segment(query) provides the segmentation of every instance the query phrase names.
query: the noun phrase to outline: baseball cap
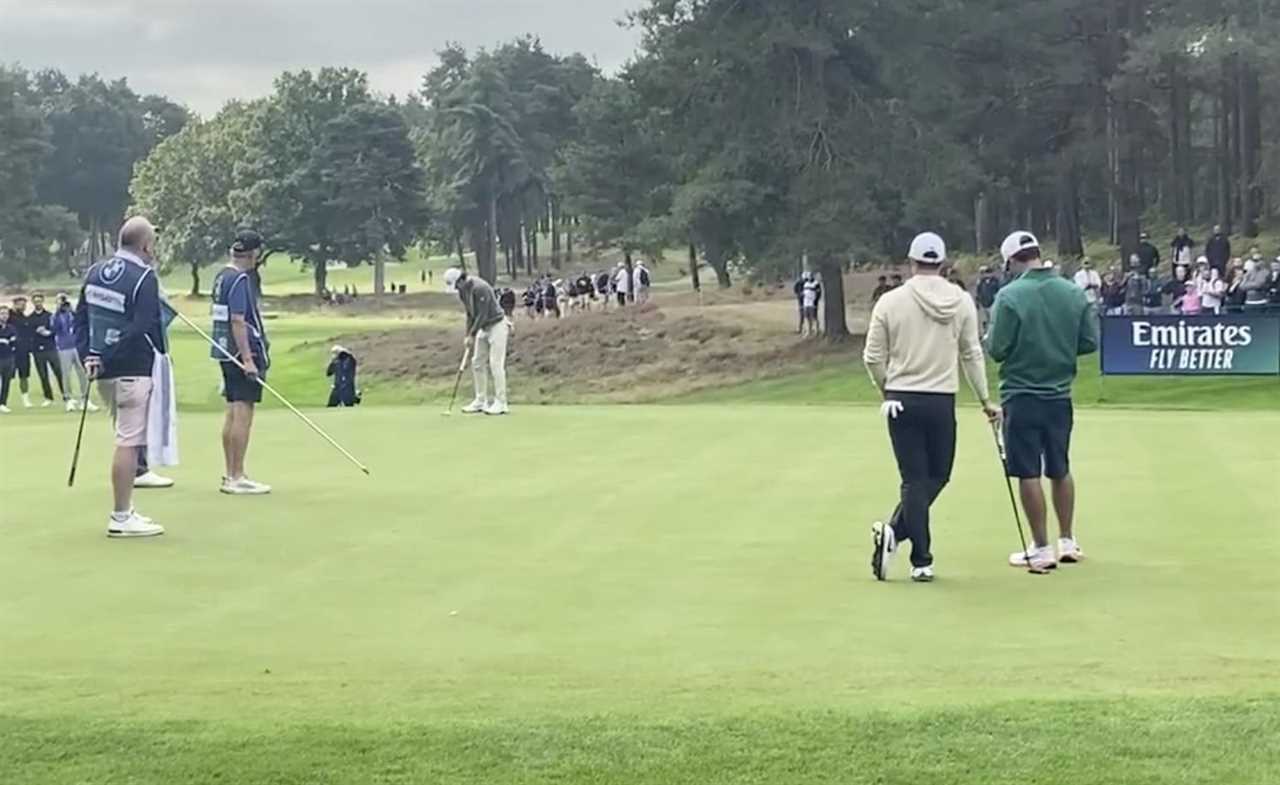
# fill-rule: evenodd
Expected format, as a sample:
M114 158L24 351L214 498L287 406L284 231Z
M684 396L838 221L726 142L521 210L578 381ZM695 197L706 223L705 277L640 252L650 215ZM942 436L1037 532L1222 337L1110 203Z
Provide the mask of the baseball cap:
M912 242L908 254L908 259L924 264L939 265L946 261L946 248L944 240L938 235L931 232L925 232L917 236Z
M262 237L257 231L250 229L241 229L237 233L232 245L231 250L235 253L247 253L261 249L264 245L264 241Z
M1030 249L1038 249L1040 245L1038 240L1031 232L1019 231L1008 236L1001 245L1001 254L1005 262L1009 261L1015 256L1023 251Z
M454 291L458 282L463 277L463 272L460 268L452 267L445 272L444 279L445 286L447 291Z

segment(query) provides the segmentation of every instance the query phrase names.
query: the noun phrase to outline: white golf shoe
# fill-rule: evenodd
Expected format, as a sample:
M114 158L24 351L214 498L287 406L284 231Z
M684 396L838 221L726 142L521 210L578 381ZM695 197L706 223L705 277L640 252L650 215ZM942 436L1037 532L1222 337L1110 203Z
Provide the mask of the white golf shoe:
M871 563L874 578L879 581L886 581L895 555L897 551L897 541L892 527L882 522L875 522L872 527L873 541L873 551Z
M24 408L32 408L33 405L29 396L29 393L22 393L21 398Z
M1058 562L1052 545L1041 548L1032 546L1028 552L1018 551L1010 555L1009 560L1010 566L1025 569L1029 567L1038 570L1051 570L1057 568Z
M69 398L65 403L65 411L69 413L77 411L79 407L76 401Z
M90 399L87 406L89 412L91 413L99 411L99 407Z
M0 405L0 414L7 414L11 413L11 409L5 405Z
M165 529L150 519L140 515L135 511L131 511L128 516L121 519L114 514L109 517L107 536L111 538L141 538L158 536L165 533Z
M266 495L272 492L271 486L253 481L246 477L236 479L224 478L219 492L229 495L243 495L247 496Z
M47 399L41 404L41 408L49 408L53 405L53 401Z
M137 489L161 489L173 487L175 483L173 479L164 477L159 475L154 472L149 471L135 478L133 487Z
M505 403L494 402L483 409L484 414L491 416L501 416L509 414L509 406Z
M1060 538L1058 541L1058 562L1065 564L1076 564L1085 560L1085 555L1083 551L1076 540L1072 538Z
M913 582L922 583L934 582L935 576L932 566L925 566L923 567L916 567L912 569L910 578Z
M487 406L485 402L477 399L473 401L460 411L464 414L478 414L485 413Z

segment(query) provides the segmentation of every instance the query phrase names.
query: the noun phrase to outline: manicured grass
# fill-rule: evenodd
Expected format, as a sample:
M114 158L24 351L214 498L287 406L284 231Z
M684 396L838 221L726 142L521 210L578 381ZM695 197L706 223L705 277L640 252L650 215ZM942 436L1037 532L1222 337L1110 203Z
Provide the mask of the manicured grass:
M1077 439L1081 534L1090 562L1048 578L1031 578L1002 565L1017 542L984 423L964 416L956 477L936 508L937 584L873 583L867 573L866 524L889 508L897 484L882 423L872 408L741 406L525 408L506 420L441 418L434 407L316 412L317 419L375 470L366 480L282 411L263 412L249 458L252 474L277 486L268 499L228 499L215 493L220 466L216 415L185 414L178 488L139 496L140 509L170 528L165 538L142 543L104 539L106 420L91 420L78 489L60 487L75 430L70 418L16 417L3 421L4 451L0 519L0 781L20 783L506 783L898 783L1267 783L1280 765L1280 617L1272 565L1280 556L1273 479L1280 471L1280 414L1081 411Z

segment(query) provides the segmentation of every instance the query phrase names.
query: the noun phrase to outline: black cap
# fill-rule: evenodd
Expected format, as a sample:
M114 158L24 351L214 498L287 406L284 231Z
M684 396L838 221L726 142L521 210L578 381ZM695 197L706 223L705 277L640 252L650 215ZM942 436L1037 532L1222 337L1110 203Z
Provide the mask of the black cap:
M250 229L241 229L236 236L231 249L235 253L247 253L262 249L264 242L262 237L257 231Z

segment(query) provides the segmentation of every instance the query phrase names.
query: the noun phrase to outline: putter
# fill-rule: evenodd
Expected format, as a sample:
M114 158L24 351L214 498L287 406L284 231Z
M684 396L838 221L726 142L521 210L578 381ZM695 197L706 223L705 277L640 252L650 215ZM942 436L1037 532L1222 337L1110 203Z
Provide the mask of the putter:
M464 349L464 354L456 375L451 397L446 412L442 413L445 416L451 416L455 405L461 382L463 376L467 365L470 359L471 347L469 346Z
M991 423L993 435L1003 471L1005 481L1023 552L1026 559L1028 574L1037 575L1049 575L1049 571L1032 565L1029 548L1027 543L1019 510L1013 488L1012 479L1009 477L1007 451L998 423Z
M93 381L89 380L85 386L85 393L81 405L81 414L76 442L68 479L68 488L73 488L76 476L86 421L91 390Z
M314 432L332 446L363 473L367 476L371 476L370 470L328 434L267 383L259 377L253 377L258 384L275 398ZM226 359L244 371L244 365L181 312L164 302L174 312L176 317L190 327L215 349L221 352Z

